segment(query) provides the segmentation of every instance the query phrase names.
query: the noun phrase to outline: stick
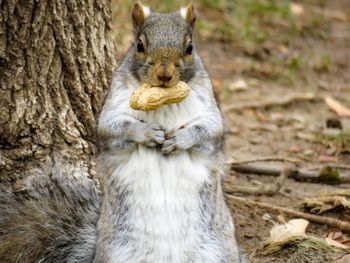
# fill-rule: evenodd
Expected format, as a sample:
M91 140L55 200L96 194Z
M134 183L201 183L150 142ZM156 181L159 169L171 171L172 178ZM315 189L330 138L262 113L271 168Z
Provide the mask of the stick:
M341 170L350 170L350 166L348 165L337 165L329 164L329 165L327 164L328 167ZM320 168L318 167L311 167L313 168L309 168L309 170L317 170Z
M269 157L265 158L260 158L249 160L238 160L236 161L232 160L227 163L230 165L237 165L250 163L263 162L286 162L295 163L299 163L299 160L295 159L285 158L272 157Z
M342 177L337 180L333 180L327 181L327 178L322 178L320 175L320 171L305 171L295 168L290 168L289 177L297 181L305 181L317 183L323 182L324 183L350 183L350 177ZM282 168L277 166L256 164L237 164L239 165L233 163L231 166L231 169L237 172L242 173L258 174L276 176L280 175L282 171Z
M280 174L278 179L275 184L269 185L262 185L259 187L249 187L237 186L231 181L233 180L227 180L227 178L224 182L224 189L225 193L231 194L233 193L254 194L256 195L261 194L271 196L275 195L281 188L285 183L287 178L288 178L290 173L290 169L286 168L285 167Z
M293 94L288 97L281 99L270 100L261 102L254 102L238 105L232 105L223 110L225 111L223 112L227 112L240 110L250 108L254 109L259 108L266 108L274 106L285 106L298 101L306 101L321 100L322 98L311 93L307 93L305 94Z
M326 17L328 17L332 19L335 19L342 22L347 22L348 20L348 18L346 14L345 13L334 10L331 10L317 7L313 7L313 11L317 14L322 15Z
M324 191L317 194L317 196L346 196L350 197L350 189L336 189L338 190L328 191Z
M285 213L289 215L305 219L311 222L317 223L320 224L325 224L329 226L335 227L345 232L350 232L350 223L340 220L334 218L316 215L309 214L281 207L260 202L258 202L235 196L228 194L226 194L227 199L229 203L232 202L230 203L237 201L260 207Z

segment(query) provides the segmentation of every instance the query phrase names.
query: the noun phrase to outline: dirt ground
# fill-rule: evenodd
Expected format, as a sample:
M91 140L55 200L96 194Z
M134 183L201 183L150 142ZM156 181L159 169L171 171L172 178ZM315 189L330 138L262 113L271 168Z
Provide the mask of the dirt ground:
M217 28L212 29L202 23L197 30L198 48L211 77L225 117L227 129L226 152L228 159L234 161L264 158L281 158L295 160L294 165L305 170L316 170L328 165L338 166L343 165L346 169L339 169L340 174L350 178L350 117L340 117L325 103L324 98L329 95L350 109L350 0L333 0L309 1L296 3L286 1L293 14L293 25L298 28L296 33L291 33L290 21L257 14L261 18L259 26L264 26L269 34L263 41L252 39L245 40L229 37L232 32L223 30L221 35L216 34ZM287 262L311 262L315 263L334 262L323 254L316 254L307 260L291 261L296 251L288 247L274 254L265 256L260 255L256 251L269 236L269 232L274 223L278 223L281 215L286 220L293 218L282 213L261 208L238 201L231 204L237 227L237 235L240 245L253 263ZM327 185L318 183L298 182L289 178L279 192L273 196L257 195L241 195L245 198L301 211L300 205L305 197L313 197L322 191L332 192L341 189L350 189L350 184ZM273 184L277 177L249 174L241 174L231 171L230 176L235 178L237 185L252 186ZM221 15L227 16L226 9L200 5L199 14L204 21L209 21L213 24L222 22ZM306 233L319 237L327 237L329 233L339 231L336 227L311 223ZM342 209L337 209L323 215L350 222L350 213ZM344 244L350 246L349 235L344 233L340 237ZM127 43L131 36L126 32L122 39ZM282 166L284 162L272 162L268 165ZM240 34L244 29L237 28L235 33ZM121 57L126 47L120 46ZM290 97L291 102L279 104ZM117 14L116 22L121 14Z
M344 130L350 130L350 118L340 118L330 110L322 99L301 101L296 101L285 106L256 107L255 109L242 106L247 105L263 104L268 101L279 101L294 94L304 94L309 93L319 97L331 96L341 100L344 105L350 106L350 25L341 21L331 20L330 38L324 39L306 35L298 39L287 49L294 49L303 57L309 57L311 52L329 54L332 59L331 69L323 72L308 68L302 73L298 73L293 82L289 83L279 79L274 75L279 68L273 68L269 62L265 63L263 56L270 56L273 51L265 51L274 46L258 47L254 51L258 59L253 58L256 65L252 71L249 67L241 69L253 61L251 56L238 48L233 47L224 43L200 41L199 46L206 65L216 85L216 89L219 93L228 131L226 150L229 159L238 160L247 160L268 157L280 157L298 160L298 166L305 168L321 167L327 164L350 164L350 145L348 141L343 149L337 149L337 146L328 141L311 142L305 139L301 134L307 134L320 133L325 130L329 119L335 119L341 122ZM273 212L237 202L233 206L237 227L237 234L239 241L246 253L251 255L269 235L270 230L278 214ZM278 194L271 197L261 196L249 196L250 199L270 204L297 209L305 197L312 197L322 190L333 191L341 188L349 189L350 185L343 184L334 186L294 181L289 179ZM269 185L274 182L276 178L254 175L232 173L237 179L237 185L252 185L253 180ZM285 262L292 256L290 251L282 251L274 255L266 256L253 255L250 260L257 263L272 262ZM344 12L350 17L350 1L327 1L325 8ZM322 225L312 224L308 232L314 235L324 237L336 229ZM341 211L328 215L350 222L350 214ZM237 106L237 110L224 111L233 105ZM263 219L268 213L273 220L269 221ZM327 262L326 258L320 258L317 262ZM344 174L350 175L349 171L343 171Z

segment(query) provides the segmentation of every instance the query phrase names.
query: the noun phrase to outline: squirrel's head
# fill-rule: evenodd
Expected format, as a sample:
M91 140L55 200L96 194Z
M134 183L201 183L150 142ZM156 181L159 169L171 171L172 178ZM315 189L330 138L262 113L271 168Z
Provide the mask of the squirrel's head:
M139 78L141 82L146 82L153 86L160 86L167 87L175 85L180 80L187 81L194 75L194 57L193 30L196 18L195 10L191 3L177 12L168 14L152 13L149 8L144 6L138 1L134 6L132 12L132 18L135 35L135 40L132 48L134 56L132 68L135 75Z

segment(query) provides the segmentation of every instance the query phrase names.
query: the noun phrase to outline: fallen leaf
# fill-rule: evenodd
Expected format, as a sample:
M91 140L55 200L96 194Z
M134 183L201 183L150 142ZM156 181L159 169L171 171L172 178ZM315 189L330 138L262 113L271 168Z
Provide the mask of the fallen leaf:
M248 89L248 85L246 81L242 79L239 79L229 84L228 89L233 92L236 91L240 91Z
M339 259L333 262L336 263L350 263L350 254L347 254L345 255Z
M292 237L299 236L303 236L307 233L305 233L307 227L309 223L307 220L303 219L293 219L284 224L278 224L273 227L270 231L270 241L275 242L291 238Z
M338 161L338 158L336 157L331 156L327 155L320 155L319 157L319 161L321 162L325 162L329 163L327 162L331 162L333 163Z
M307 208L312 212L317 213L322 213L329 210L339 207L343 208L344 209L350 209L350 202L347 198L340 196L326 196L322 197L310 198L305 198L302 205Z
M347 108L338 101L331 97L328 96L324 99L329 108L333 110L335 112L341 117L350 117L350 109Z
M272 112L270 115L271 120L274 121L280 121L284 119L284 114L280 112Z
M293 145L289 147L288 151L293 153L297 153L301 152L302 149L297 145Z
M327 237L331 239L336 240L340 238L341 236L342 238L343 233L340 231L333 231L329 233Z
M302 154L306 156L314 156L315 152L316 151L311 149L307 149L303 151Z
M282 249L286 246L293 246L297 248L301 246L303 247L307 246L311 246L314 248L319 248L325 250L341 250L349 248L340 243L329 238L327 239L311 236L306 234L306 229L309 222L304 219L294 219L289 221L285 224L274 225L270 232L270 236L267 240L263 242L263 246L259 249L259 253L263 255L267 255L278 251Z
M289 48L285 45L280 45L279 44L278 49L281 53L286 54L289 52Z
M301 4L295 3L291 3L290 5L290 9L293 14L299 16L303 14L304 14L305 10L303 6Z
M339 242L329 238L325 238L327 244L333 246L338 247L343 249L347 249L349 247Z

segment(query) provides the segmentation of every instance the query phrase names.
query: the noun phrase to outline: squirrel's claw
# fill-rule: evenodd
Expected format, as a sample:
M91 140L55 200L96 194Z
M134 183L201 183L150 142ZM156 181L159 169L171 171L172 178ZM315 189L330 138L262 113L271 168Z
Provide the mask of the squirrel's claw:
M162 144L165 140L165 132L159 127L155 125L146 125L145 131L143 135L142 134L141 139L139 142L149 147L154 147L158 145L162 145Z
M162 145L162 146L161 150L163 154L169 154L173 152L178 149L176 142L176 138L174 137L173 137L169 139L166 139Z

